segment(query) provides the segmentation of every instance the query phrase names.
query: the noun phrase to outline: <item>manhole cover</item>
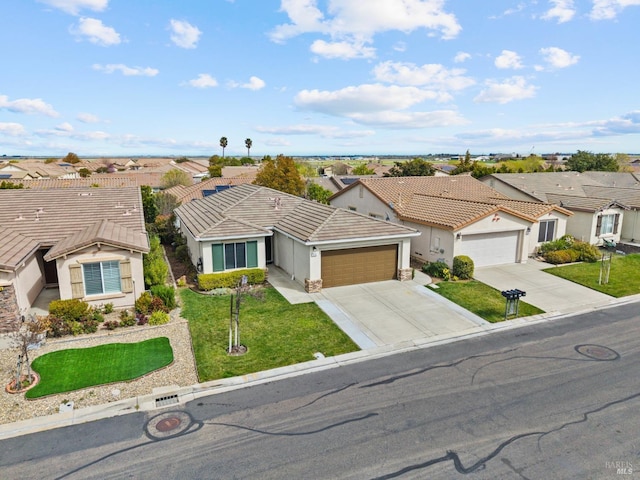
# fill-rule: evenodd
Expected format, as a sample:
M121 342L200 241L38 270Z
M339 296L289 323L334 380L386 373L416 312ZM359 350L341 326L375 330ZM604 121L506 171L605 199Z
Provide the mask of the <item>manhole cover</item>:
M180 435L189 430L193 423L191 416L188 413L179 411L174 411L170 412L165 412L150 419L145 426L145 431L148 437L154 440L160 440Z
M179 427L182 422L180 418L174 416L174 417L165 418L156 423L156 429L161 432L167 432L175 429Z
M607 347L598 345L588 344L575 346L575 349L578 353L591 359L601 361L612 361L617 360L621 357L619 353Z

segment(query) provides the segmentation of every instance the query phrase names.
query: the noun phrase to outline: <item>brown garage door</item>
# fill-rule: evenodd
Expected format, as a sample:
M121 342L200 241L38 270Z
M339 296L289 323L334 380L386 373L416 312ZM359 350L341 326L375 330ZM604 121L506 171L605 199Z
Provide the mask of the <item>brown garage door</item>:
M397 279L397 245L386 245L382 246L348 249L322 252L321 271L323 288L394 279Z

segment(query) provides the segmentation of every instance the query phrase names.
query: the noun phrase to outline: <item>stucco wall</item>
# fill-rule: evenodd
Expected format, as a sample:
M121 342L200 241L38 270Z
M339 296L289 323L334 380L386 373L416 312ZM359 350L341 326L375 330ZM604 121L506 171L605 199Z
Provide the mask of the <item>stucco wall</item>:
M640 242L640 210L631 210L625 211L624 216L624 222L622 223L621 236L621 240L631 241L633 239L634 242Z
M527 201L536 201L535 198L525 193L518 189L504 183L503 182L489 176L484 178L480 180L487 185L512 199ZM523 179L523 183L527 180Z
M567 233L566 229L568 216L554 211L539 217L539 222L533 223L531 226L531 232L528 236L528 253L530 256L534 254L539 246L545 242L538 242L538 237L540 229L540 221L556 220L556 227L554 233L553 240L557 239L563 236Z
M370 215L372 214L379 215L381 219L388 220L398 224L398 221L393 210L390 206L384 204L379 198L375 196L368 190L360 185L358 185L348 190L329 202L334 206L346 209L350 207L356 207L356 211L361 214Z
M17 268L16 275L15 288L18 305L20 309L20 313L24 314L30 307L44 287L45 283L45 279L36 255L34 255L25 261L24 265Z
M135 298L141 294L145 289L142 257L141 253L127 251L105 246L103 245L99 251L95 245L83 251L65 258L58 258L56 262L58 274L60 297L62 299L68 299L72 298L72 294L69 265L74 264L113 260L123 261L129 259L131 264L131 270L134 283L134 291L130 293L121 293L86 297L82 299L93 305L98 305L108 303L113 303L115 307L120 308L133 306L135 302Z
M567 226L567 233L579 240L588 242L592 244L602 245L602 238L613 238L616 242L620 241L622 227L624 224L624 214L621 209L615 208L613 209L608 209L598 213L588 212L575 212L573 216L568 219ZM597 216L602 215L611 215L620 214L618 229L617 234L602 234L596 237L597 221Z

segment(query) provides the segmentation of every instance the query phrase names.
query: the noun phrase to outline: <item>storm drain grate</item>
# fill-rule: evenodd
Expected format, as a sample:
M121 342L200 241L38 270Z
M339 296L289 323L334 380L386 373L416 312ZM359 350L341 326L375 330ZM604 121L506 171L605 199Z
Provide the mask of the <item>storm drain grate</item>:
M173 394L175 395L170 395L162 397L156 398L155 402L156 406L156 408L171 405L177 404L179 403L179 399L177 394Z

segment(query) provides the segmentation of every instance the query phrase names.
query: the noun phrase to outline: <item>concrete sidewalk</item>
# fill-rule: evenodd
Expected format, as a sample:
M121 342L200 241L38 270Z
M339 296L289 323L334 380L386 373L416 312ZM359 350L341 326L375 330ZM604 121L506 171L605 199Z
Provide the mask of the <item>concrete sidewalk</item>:
M555 268L553 265L531 259L525 264L511 264L476 268L474 278L481 282L499 290L519 289L526 292L526 296L522 300L543 310L549 314L566 314L609 305L615 302L615 298L575 283L542 271L547 268Z

